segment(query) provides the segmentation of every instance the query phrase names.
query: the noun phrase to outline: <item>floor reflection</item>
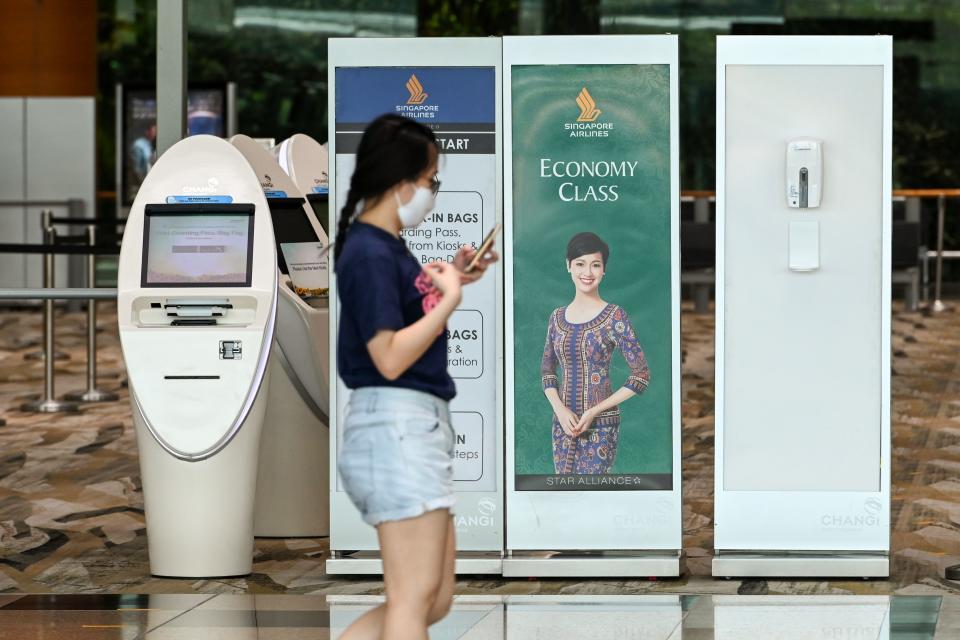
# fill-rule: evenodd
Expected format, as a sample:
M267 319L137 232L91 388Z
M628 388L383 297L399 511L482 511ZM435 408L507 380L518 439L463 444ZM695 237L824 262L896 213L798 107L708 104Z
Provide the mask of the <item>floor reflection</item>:
M750 639L802 640L916 640L960 638L960 596L737 596L713 595L572 596L458 596L451 614L430 630L433 640L561 640L586 638L590 640L741 640ZM376 596L240 595L200 596L161 595L139 596L69 595L24 596L14 594L0 596L0 639L81 640L87 638L145 639L160 640L240 638L270 640L338 638L352 621L383 600Z
M507 596L498 601L470 602L459 599L450 617L431 630L431 638L477 640L521 639L526 640L558 640L586 638L593 640L706 640L739 640L761 638L784 640L884 640L909 638L913 640L960 637L960 598L942 598L938 596L887 597L883 596L602 596ZM327 601L331 611L331 637L337 638L350 622L379 600L330 597ZM956 616L951 620L940 616L942 601L947 601L944 614Z

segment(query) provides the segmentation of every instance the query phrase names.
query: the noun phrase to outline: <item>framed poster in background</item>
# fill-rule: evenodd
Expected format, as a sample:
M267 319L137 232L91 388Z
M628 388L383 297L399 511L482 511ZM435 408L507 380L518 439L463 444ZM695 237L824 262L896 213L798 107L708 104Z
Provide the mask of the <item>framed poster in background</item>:
M504 565L508 575L551 575L548 561L561 575L626 575L678 575L681 543L677 75L676 36L506 38L504 42L505 108L506 327L507 361L507 549L515 553ZM517 557L518 550L650 551L626 563L616 558L617 570L602 559L552 561Z

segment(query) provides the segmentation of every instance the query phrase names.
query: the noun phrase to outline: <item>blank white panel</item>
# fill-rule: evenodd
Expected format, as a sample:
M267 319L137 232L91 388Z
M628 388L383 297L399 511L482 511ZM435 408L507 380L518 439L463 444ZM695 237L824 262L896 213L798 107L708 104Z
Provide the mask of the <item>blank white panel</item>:
M23 200L25 195L24 174L24 100L20 98L0 98L0 131L2 135L0 142L0 200ZM24 207L1 207L0 212L0 241L13 243L25 241ZM5 253L0 255L0 287L22 287L24 283L25 258L21 255Z
M878 491L880 487L882 384L883 134L883 66L797 65L727 65L726 72L725 131L725 256L724 295L723 491ZM819 209L789 209L784 193L786 142L807 137L823 140L823 198ZM797 221L819 223L818 270L803 273L790 269L790 223Z

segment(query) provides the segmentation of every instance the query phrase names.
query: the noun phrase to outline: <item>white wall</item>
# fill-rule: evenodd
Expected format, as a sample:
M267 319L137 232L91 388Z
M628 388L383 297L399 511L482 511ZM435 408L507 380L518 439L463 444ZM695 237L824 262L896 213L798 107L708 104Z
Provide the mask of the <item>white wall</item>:
M24 124L25 112L25 101L21 98L0 98L0 130L3 134L0 140L0 200L17 201L23 200L25 196ZM0 243L18 243L25 242L25 209L21 207L0 207ZM0 287L24 286L26 262L25 256L0 252Z
M0 131L5 132L0 145L0 200L53 200L80 199L84 201L86 218L95 216L95 102L93 97L74 98L0 98ZM0 208L0 242L21 243L42 243L40 223L41 210L51 208L56 216L67 216L66 207L42 207ZM42 256L35 255L0 254L0 287L42 287ZM80 286L84 284L84 257L57 256L56 286ZM84 233L83 227L60 227L57 232L75 234Z

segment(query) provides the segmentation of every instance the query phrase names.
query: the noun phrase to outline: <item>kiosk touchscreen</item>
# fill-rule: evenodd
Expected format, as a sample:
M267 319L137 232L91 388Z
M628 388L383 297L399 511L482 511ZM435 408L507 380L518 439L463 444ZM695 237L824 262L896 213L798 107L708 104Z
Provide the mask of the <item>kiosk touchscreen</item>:
M277 301L277 277L275 247L268 205L254 174L237 149L217 137L202 135L181 140L164 154L144 180L127 219L118 271L118 317L120 338L127 371L143 481L151 574L178 577L239 576L251 572L253 547L253 512L260 436L270 378L268 359L274 336Z
M329 534L329 457L328 400L329 360L328 356L329 314L327 295L327 237L299 189L280 167L271 153L247 136L237 134L230 142L243 154L258 177L270 210L274 229L279 285L277 328L271 364L273 371L261 447L254 530L257 536L278 537L321 536Z
M320 144L313 138L305 134L295 134L274 148L279 165L291 178L310 203L323 229L329 234L329 214L328 210L329 196L328 153L326 146Z

